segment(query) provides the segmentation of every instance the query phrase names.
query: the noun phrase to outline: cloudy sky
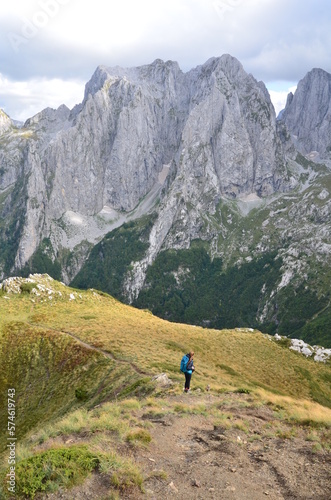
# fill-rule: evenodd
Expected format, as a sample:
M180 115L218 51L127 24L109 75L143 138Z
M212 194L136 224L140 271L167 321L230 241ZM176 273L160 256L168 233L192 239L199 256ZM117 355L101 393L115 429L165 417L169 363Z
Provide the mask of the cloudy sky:
M298 81L314 67L319 67L331 73L331 0L92 0L12 0L1 5L0 12L0 105L13 119L24 120L47 106L56 107L63 103L70 107L82 101L85 84L99 64L110 66L134 66L151 63L156 58L177 60L184 72L203 63L211 57L228 53L238 58L246 70L267 85L277 111L281 109L289 89L294 89Z

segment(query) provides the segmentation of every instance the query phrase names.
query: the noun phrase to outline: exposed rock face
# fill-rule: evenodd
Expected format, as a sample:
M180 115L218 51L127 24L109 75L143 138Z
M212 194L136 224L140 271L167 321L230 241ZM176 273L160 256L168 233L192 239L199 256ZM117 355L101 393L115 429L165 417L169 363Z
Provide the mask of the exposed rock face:
M281 119L287 126L295 141L297 147L304 155L315 151L322 157L331 152L331 74L321 69L312 69L299 83L296 92L289 95L285 109L282 114Z
M63 247L71 249L85 239L93 243L110 229L114 219L121 220L123 213L131 213L148 193L157 193L163 184L163 203L159 218L152 232L153 250L148 257L148 262L157 253L169 232L168 245L184 247L195 237L210 238L211 234L205 234L199 222L201 212L208 211L212 213L221 197L235 198L251 194L261 197L290 189L294 183L285 171L289 142L278 134L274 110L265 86L246 73L239 62L227 54L219 58L214 58L184 75L176 63L157 60L150 65L129 69L99 67L87 85L83 102L70 111L65 105L55 110L48 108L27 121L22 129L9 129L5 123L2 136L0 189L6 199L1 211L2 218L15 202L7 192L22 179L24 186L25 215L21 222L14 268L21 268L34 252L43 238L51 238L55 253ZM89 233L87 225L99 214L103 214L104 207L114 215L113 219L102 220L97 229ZM194 205L188 216L187 204ZM170 176L165 181L165 165Z
M5 132L9 130L12 126L13 125L11 120L7 114L2 110L0 108L0 136Z

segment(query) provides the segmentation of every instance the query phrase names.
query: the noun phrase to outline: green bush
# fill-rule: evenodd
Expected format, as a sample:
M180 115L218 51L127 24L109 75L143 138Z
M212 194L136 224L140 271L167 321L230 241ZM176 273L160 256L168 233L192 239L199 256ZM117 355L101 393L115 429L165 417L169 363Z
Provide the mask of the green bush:
M252 391L246 388L239 388L235 390L234 393L241 394L250 394L251 392Z
M75 391L75 395L78 400L81 401L86 401L88 398L88 394L87 390L86 390L82 388L77 388Z
M92 471L97 468L99 464L99 460L98 456L92 453L84 446L74 446L69 448L65 448L51 449L28 458L18 463L16 467L16 496L21 497L34 498L37 492L54 492L60 487L68 488L82 481Z
M283 337L279 340L275 340L276 344L280 346L287 349L291 346L291 339L284 337Z
M25 293L30 294L32 290L32 289L36 288L37 284L36 283L32 283L26 282L27 283L22 283L20 286L21 293Z

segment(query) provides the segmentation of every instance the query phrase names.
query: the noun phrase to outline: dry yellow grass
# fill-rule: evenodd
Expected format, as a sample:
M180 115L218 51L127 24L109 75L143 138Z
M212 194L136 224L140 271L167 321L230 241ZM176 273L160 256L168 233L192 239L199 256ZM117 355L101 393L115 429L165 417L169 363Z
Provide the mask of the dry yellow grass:
M203 389L208 384L215 390L228 389L239 385L258 386L298 398L308 399L320 395L320 400L330 398L330 367L321 365L279 346L258 332L231 330L216 331L182 324L174 324L155 317L150 313L124 305L113 299L90 291L78 293L83 297L69 302L58 301L51 306L47 303L35 304L32 311L31 307L25 319L30 322L58 330L72 333L82 340L112 353L116 358L133 362L142 369L151 373L167 372L174 379L181 380L178 367L182 354L190 349L195 351L196 372L194 376L194 383Z
M266 404L271 404L275 407L285 411L287 417L297 423L302 424L318 424L331 426L331 409L314 402L307 400L294 399L290 397L276 395L259 388L255 394Z
M85 292L70 289L57 282L52 282L52 288L63 295L50 300L34 298L32 303L32 296L17 296L11 295L9 300L0 299L0 327L12 320L21 321L40 328L48 329L60 336L71 334L89 344L112 354L118 361L133 363L136 368L150 374L165 372L175 381L181 382L183 378L179 371L179 365L182 354L193 348L195 352L196 371L192 381L192 387L200 387L203 391L208 384L215 391L233 390L239 387L251 390L261 388L271 393L303 400L313 400L330 407L331 397L330 381L331 377L330 365L322 365L278 345L259 332L252 332L241 330L212 330L181 324L170 323L153 316L150 312L138 310L122 304L109 296L90 290ZM69 300L73 292L76 299Z
M142 491L144 476L127 455L148 445L152 435L150 420L141 418L145 414L157 418L170 414L182 419L195 415L209 419L211 424L236 433L244 433L246 442L271 438L290 439L303 432L317 450L329 449L331 420L331 372L330 365L319 364L279 345L263 334L239 329L218 331L164 321L145 311L141 311L122 304L107 295L89 291L76 291L52 281L53 297L28 295L9 295L7 299L0 295L0 386L9 383L10 377L16 377L18 392L18 428L31 417L31 421L17 441L17 464L23 468L29 457L37 468L40 449L56 455L82 443L99 462L99 468L109 479L113 498L126 488ZM179 371L180 358L192 348L195 352L196 371L192 381L193 394L184 404L181 399L183 376ZM134 398L135 388L151 386L150 375L166 372L176 384L166 391L156 389L154 397ZM251 412L260 410L271 416L257 436L245 411L246 405ZM78 388L89 395L86 400L76 401L74 391ZM6 451L0 458L0 466L6 467ZM204 392L208 384L212 393ZM303 429L300 425L309 425L309 429ZM268 411L260 407L268 404ZM121 449L127 450L121 457Z

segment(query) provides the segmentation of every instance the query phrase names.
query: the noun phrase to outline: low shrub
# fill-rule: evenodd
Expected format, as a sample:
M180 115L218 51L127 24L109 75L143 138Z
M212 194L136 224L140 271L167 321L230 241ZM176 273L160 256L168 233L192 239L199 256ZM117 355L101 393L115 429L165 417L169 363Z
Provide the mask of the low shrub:
M143 444L147 444L151 442L151 436L149 432L144 429L137 429L132 431L131 431L127 434L126 439L127 441L131 443L138 442Z
M30 294L32 290L32 289L36 288L37 284L32 282L23 282L25 283L21 283L20 287L21 293Z
M75 391L75 395L78 400L81 401L86 401L88 398L88 393L85 389L81 388L77 388Z
M233 391L234 393L243 394L250 394L251 392L252 391L246 388L239 388L237 389L234 391Z
M75 446L67 448L50 449L44 452L32 456L19 462L16 467L16 496L34 499L37 492L53 492L57 490L61 487L68 488L80 482L92 471L97 468L99 464L99 460L98 456L92 453L84 446Z

